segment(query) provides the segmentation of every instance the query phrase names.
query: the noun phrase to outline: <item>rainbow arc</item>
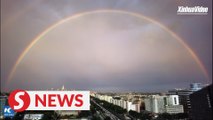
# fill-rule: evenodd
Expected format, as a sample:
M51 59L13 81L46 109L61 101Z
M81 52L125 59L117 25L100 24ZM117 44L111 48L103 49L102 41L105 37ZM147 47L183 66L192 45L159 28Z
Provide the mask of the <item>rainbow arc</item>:
M116 10L95 10L97 11L92 11L80 13L73 15L63 19L56 23L52 25L45 30L41 33L34 39L32 41L25 49L20 55L14 65L8 77L7 83L9 83L11 82L14 75L17 69L17 68L23 59L33 46L44 36L49 32L58 26L64 23L69 21L80 17L86 15L100 13L114 13L125 14L149 21L149 22L158 26L167 32L179 42L188 52L195 61L203 73L207 80L210 80L208 73L206 69L199 58L198 57L195 53L184 41L184 40L172 31L161 23L155 20L145 16L141 14L126 11Z

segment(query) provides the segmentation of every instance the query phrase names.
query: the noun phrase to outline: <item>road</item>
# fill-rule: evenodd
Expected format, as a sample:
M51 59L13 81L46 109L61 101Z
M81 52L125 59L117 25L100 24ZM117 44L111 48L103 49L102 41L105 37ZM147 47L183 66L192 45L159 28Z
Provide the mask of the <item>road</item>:
M93 100L91 100L91 101L101 108L104 112L107 117L108 115L111 119L112 120L122 120L120 119L109 111L99 104Z

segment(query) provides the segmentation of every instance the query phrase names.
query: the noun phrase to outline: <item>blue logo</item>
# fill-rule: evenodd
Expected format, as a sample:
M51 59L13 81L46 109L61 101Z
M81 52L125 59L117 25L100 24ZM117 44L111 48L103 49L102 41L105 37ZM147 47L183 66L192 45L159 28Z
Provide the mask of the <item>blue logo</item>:
M4 117L13 117L15 115L15 111L9 106L4 106Z

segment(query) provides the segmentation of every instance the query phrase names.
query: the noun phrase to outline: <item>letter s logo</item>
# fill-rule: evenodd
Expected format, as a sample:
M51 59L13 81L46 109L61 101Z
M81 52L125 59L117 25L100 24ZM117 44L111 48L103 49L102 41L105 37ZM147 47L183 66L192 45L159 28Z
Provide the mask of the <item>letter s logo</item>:
M29 107L30 101L30 97L28 93L26 91L22 90L16 90L12 92L11 91L9 98L9 104L12 109L17 112L20 112L25 110Z
M14 105L14 109L19 109L23 107L24 103L23 100L19 97L24 95L24 92L18 92L15 96L15 100L20 104L16 106L17 105Z

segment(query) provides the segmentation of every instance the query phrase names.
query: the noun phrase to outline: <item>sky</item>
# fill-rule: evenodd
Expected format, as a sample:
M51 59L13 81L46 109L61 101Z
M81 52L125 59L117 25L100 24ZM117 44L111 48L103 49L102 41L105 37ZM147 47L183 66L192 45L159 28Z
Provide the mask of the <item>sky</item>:
M212 83L212 1L210 0L112 0L10 0L1 0L1 91L8 91L18 89L26 89L31 90L59 88L64 85L66 89L81 90L108 91L130 91L153 92L164 91L176 88L187 88L190 83L197 82L205 84ZM208 7L209 10L207 15L177 15L178 6L201 6ZM200 60L208 74L207 78L202 70L188 50L170 33L154 22L151 21L155 21L171 31L181 38L189 48L191 48ZM17 66L11 78L9 78L16 62L20 56L31 42L52 25L56 26L47 32L31 47ZM56 25L55 24L67 18L71 19ZM75 17L72 16L79 15Z

